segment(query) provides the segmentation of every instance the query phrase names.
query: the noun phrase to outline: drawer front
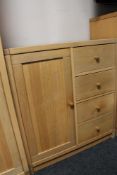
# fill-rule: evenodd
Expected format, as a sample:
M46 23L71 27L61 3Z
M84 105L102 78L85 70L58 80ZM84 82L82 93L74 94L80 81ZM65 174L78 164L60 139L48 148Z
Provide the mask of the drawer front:
M85 124L79 126L78 133L78 140L79 144L83 142L85 142L95 138L96 137L102 136L102 135L112 131L113 127L113 119L112 115L106 115L108 116L104 116L101 118L88 122Z
M114 90L115 90L115 71L113 70L110 70L106 71L90 74L85 75L77 77L76 76L75 82L76 98L78 100L79 100L90 97L96 95L97 95L108 92Z
M108 67L110 67L114 66L115 58L115 45L113 44L109 44L105 45L91 46L79 47L74 49L73 54L74 65L75 73L76 75L82 72L95 70L96 69L100 69Z
M100 97L99 97L89 100L82 102L77 104L77 115L78 115L77 117L78 123L84 122L91 119L98 117L98 116L110 113L113 113L114 111L114 93L112 94L107 95Z

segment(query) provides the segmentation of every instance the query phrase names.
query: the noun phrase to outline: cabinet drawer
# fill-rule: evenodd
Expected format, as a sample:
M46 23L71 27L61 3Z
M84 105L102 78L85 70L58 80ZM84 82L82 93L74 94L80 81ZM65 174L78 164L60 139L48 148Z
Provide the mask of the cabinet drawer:
M114 48L114 44L109 44L105 45L89 46L75 48L73 52L73 56L74 64L75 73L76 75L80 73L85 71L89 71L97 69L100 69L108 67L114 66L115 53Z
M115 75L115 71L113 70L107 70L109 71L98 72L91 74L84 75L76 77L75 85L76 95L76 99L78 100L90 97L96 95L104 93L111 91L115 89L115 78L114 80Z
M104 95L106 96L99 97L89 100L87 100L83 102L77 104L77 113L78 117L77 115L78 123L79 123L92 119L104 114L113 113L114 109L114 94L110 94L108 95Z
M108 116L104 116L101 118L91 121L79 126L78 133L78 142L80 143L88 141L96 137L103 136L103 134L105 134L112 131L113 127L113 119L112 115L106 115Z

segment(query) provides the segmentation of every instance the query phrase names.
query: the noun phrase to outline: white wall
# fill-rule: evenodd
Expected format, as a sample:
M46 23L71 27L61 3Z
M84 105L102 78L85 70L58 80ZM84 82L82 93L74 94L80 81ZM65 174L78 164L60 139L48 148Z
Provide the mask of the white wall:
M84 40L89 39L89 18L95 16L95 5L94 0L0 0L0 27L3 43L5 48L10 47L16 47L30 45L43 44L63 42L69 41Z

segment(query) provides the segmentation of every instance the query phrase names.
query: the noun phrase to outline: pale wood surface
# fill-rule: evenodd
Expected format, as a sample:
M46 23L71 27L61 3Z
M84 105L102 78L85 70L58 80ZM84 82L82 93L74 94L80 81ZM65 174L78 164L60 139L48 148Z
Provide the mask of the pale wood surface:
M68 49L63 49L59 50L47 51L40 52L30 53L26 54L14 55L10 58L12 58L12 64L29 63L34 62L32 63L39 61L46 60L50 61L48 60L56 59L64 57L66 57L70 56L70 50Z
M91 21L90 19L90 27L91 39L102 39L117 38L117 29L116 31L117 25L117 12L110 14L98 17L97 16L94 20L94 17Z
M42 167L50 162L60 156L64 157L65 154L84 146L103 137L105 137L113 132L115 96L115 47L116 39L112 39L108 40L95 40L84 42L58 44L9 49L5 51L8 56L6 56L6 61L8 66L12 91L14 95L14 99L19 121L20 127L23 132L22 136L27 144L28 145L24 148L29 150L29 155L28 159L30 159L29 164L36 169L38 165ZM100 112L96 112L97 108L100 104L101 109ZM100 57L100 62L98 62L93 57ZM96 134L95 130L100 130L100 134ZM89 129L89 135L85 132ZM72 70L70 69L72 64Z
M26 154L28 165L29 167L32 163L31 158L29 150L29 146L28 146L26 134L22 118L22 116L21 112L18 98L17 93L15 81L13 69L13 66L11 61L11 57L12 56L9 55L5 56L7 69L10 82L10 86L12 91L13 98L16 111L18 123L19 123L20 133L21 131L22 139L23 141ZM31 167L30 168L30 169L33 173L33 168Z
M71 59L72 73L72 77L73 91L73 96L74 106L75 120L75 124L76 138L76 142L78 146L78 138L77 140L78 136L78 129L77 125L78 121L77 112L76 100L76 96L75 83L75 75L74 62L74 53L73 55L74 51L74 48L69 49L71 50Z
M9 116L9 111L8 111L5 97L1 80L0 78L0 104L1 108L0 113L0 163L0 173L1 173L8 170L12 172L12 170L13 168L15 172L17 168L17 174L23 171L20 159L19 154L16 143L14 135L11 124Z
M13 169L0 173L0 175L26 175L24 172L20 173L15 169ZM26 174L29 175L29 174L30 173Z
M42 56L42 62L40 59L42 55L38 54L39 61L29 63L28 56L27 59L27 64L14 64L13 69L16 85L21 112L26 134L32 161L33 164L38 161L50 157L55 154L62 151L72 147L75 145L75 132L74 127L75 123L74 118L74 110L71 105L71 103L73 100L72 87L72 83L70 57L66 57L66 54L63 54L63 50L58 51L53 51L49 51L45 53L46 59L44 60ZM48 60L47 55L52 59ZM59 58L57 57L59 52ZM33 58L35 58L36 53ZM30 60L30 53L29 58Z
M112 38L106 39L108 38L104 39L100 38L101 39L97 39L86 41L82 41L78 42L78 45L75 45L73 46L74 48L78 46L78 47L89 46L99 45L110 44L115 44L117 41L117 39L116 38Z
M80 100L86 98L96 95L102 94L107 92L115 90L115 70L113 69L111 70L100 72L95 73L81 76L76 77L76 100Z
M34 46L30 46L18 48L9 48L4 50L4 54L7 55L14 55L26 53L29 53L41 51L51 50L70 48L82 46L91 45L92 45L104 44L115 43L117 40L112 38L110 39L102 39L98 40L82 41L75 42L61 43L52 44L44 45Z
M77 103L77 111L78 117L77 115L78 121L78 123L85 122L85 121L93 119L99 117L101 115L110 113L114 113L114 104L115 102L114 93L112 94L110 94L99 97L93 98L89 100L87 100L83 102Z
M90 71L98 69L102 69L103 68L115 66L115 45L113 44L106 44L108 45L104 45L90 46L74 48L73 53L74 65L75 73L76 75L82 72Z
M90 140L91 139L100 136L98 135L102 135L109 132L110 131L112 131L113 127L113 114L108 114L110 115L104 116L99 118L88 122L84 124L82 124L79 126L77 127L79 127L79 131L78 135L79 135L78 139L79 143L86 142L86 140Z
M116 114L115 110L116 108L115 103L116 105L115 94L115 44L95 45L85 45L82 47L73 48L72 54L74 74L73 79L74 79L75 89L75 102L77 110L76 112L77 118L77 139L79 142L79 146L84 145L91 142L93 138L94 139L96 140L98 136L102 137L104 135L108 134L110 131L114 136L115 130L115 118ZM98 125L100 125L100 123L98 124L98 121L102 115L107 116L110 114L111 112L111 120L107 120L105 116L105 124L103 119L103 125L101 131L103 132L100 132L100 127L98 126L96 128L98 132L99 132L101 133L96 135L96 133L93 127L95 124L94 119ZM111 124L111 128L109 128L109 124ZM113 92L113 94L109 94L109 93ZM87 134L87 130L89 131Z
M28 169L25 154L22 142L21 137L19 130L15 112L12 99L9 83L6 68L3 53L1 41L0 39L0 104L1 108L0 113L0 137L0 174L3 173L1 174L8 175L6 174L12 175L16 175L26 172L28 172ZM18 143L18 147L17 145Z
M115 102L115 122L114 126L116 130L116 137L117 135L117 92L115 95L116 104ZM115 48L116 46L115 52L115 56L116 60L115 65L116 65L115 69L116 77L117 77L117 42L116 44ZM116 93L117 91L117 78L116 79Z

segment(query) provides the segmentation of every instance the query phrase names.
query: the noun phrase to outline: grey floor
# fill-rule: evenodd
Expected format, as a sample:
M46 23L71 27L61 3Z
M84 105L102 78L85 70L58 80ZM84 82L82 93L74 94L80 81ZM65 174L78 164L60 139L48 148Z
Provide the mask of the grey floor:
M110 139L102 143L97 145L94 147L80 153L76 155L66 159L60 162L46 168L34 174L37 175L117 175L117 138L114 139Z

